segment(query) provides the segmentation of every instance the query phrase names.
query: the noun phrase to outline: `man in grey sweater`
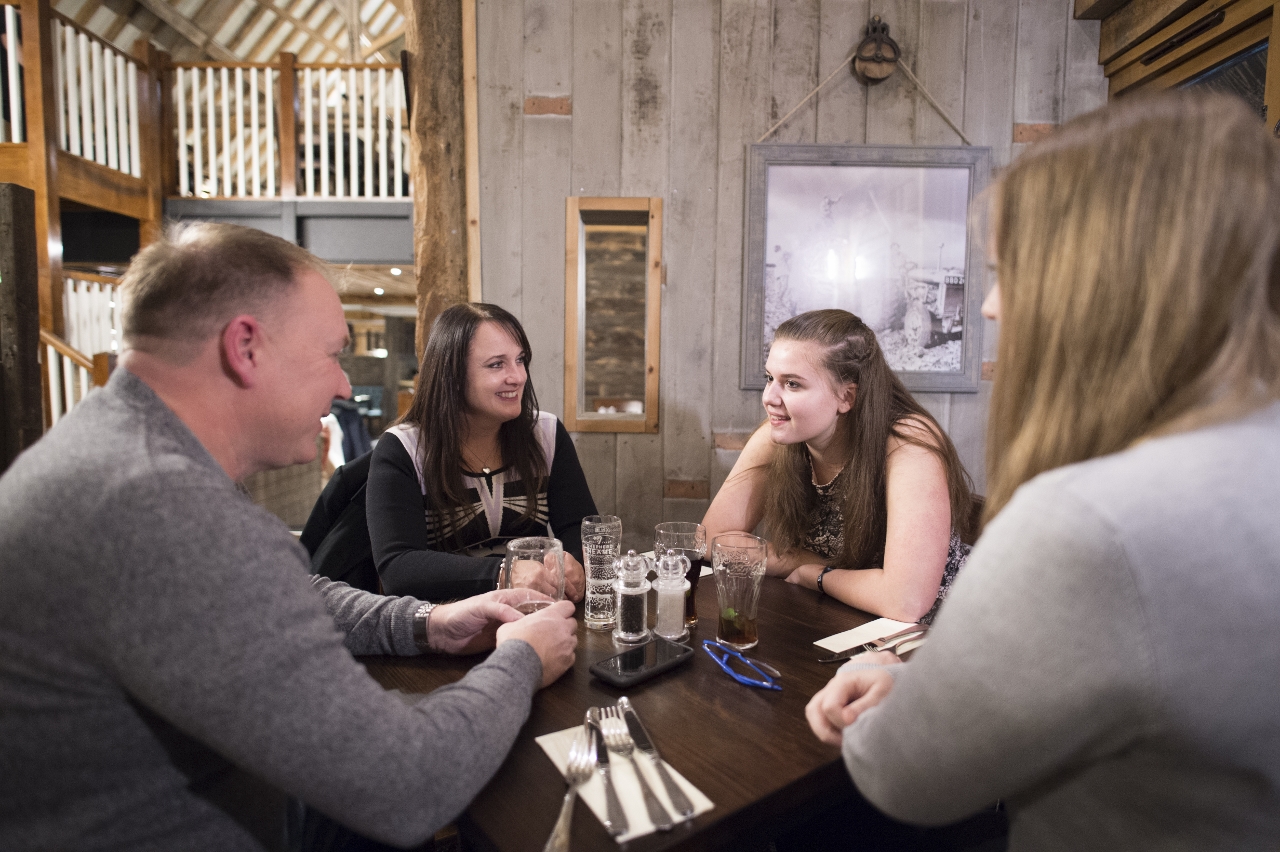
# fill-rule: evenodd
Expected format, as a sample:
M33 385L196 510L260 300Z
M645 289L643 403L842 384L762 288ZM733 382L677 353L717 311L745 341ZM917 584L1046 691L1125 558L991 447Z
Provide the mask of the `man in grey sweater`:
M367 836L399 845L418 844L459 814L501 763L529 712L531 695L571 667L577 640L571 605L564 602L522 619L500 591L433 609L414 599L372 596L322 579L309 580L307 556L282 524L245 498L234 483L252 472L310 460L329 401L350 393L337 359L348 335L340 302L313 257L281 240L234 226L199 226L142 252L126 276L125 352L106 389L95 391L0 478L0 849L259 849L271 841L252 834L250 790L265 781ZM410 704L380 688L350 655L477 651L497 649L461 681Z

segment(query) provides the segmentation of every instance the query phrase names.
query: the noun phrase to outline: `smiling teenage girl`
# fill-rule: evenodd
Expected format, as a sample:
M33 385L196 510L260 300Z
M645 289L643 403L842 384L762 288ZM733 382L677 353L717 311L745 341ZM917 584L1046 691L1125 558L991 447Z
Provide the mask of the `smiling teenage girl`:
M859 318L843 310L818 310L796 316L779 325L767 362L763 403L769 419L754 433L704 518L709 538L727 531L752 530L763 520L771 543L767 573L821 591L857 608L904 621L930 620L969 550L960 540L969 518L969 480L949 439L889 368L872 332Z
M368 480L367 517L374 558L385 594L410 594L429 600L455 599L494 589L506 541L516 537L552 534L563 542L566 556L566 596L578 601L583 594L580 530L581 519L597 512L568 433L553 415L539 410L527 369L530 358L528 338L515 316L497 306L474 302L448 308L434 322L423 356L412 407L396 426L389 428L374 451Z

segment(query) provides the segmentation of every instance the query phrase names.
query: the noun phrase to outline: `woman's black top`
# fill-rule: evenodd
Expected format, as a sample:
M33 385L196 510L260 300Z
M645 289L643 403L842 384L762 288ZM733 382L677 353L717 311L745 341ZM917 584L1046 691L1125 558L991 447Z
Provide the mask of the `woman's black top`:
M553 415L542 413L537 429L546 454L552 460L550 473L539 496L539 509L535 517L522 520L526 496L523 483L509 467L487 473L462 470L471 503L460 508L456 536L452 529L444 531L434 512L428 511L417 467L416 432L412 427L394 427L381 437L372 455L367 491L367 519L373 554L384 595L406 595L437 601L465 598L495 588L506 542L516 537L552 535L563 543L565 551L582 561L580 525L583 517L597 513L569 433Z

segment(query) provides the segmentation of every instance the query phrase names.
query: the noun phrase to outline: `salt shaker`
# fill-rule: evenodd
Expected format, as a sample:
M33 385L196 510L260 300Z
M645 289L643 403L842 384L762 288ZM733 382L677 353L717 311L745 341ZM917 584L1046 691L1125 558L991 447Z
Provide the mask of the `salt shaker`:
M685 578L690 568L690 561L687 557L669 549L656 562L657 577L654 585L657 591L657 616L654 630L660 636L675 641L683 641L690 633L685 625L685 597L691 583Z
M647 558L636 554L635 550L630 550L614 563L617 578L613 583L616 594L616 606L615 610L616 624L613 634L615 642L623 644L639 644L648 640L650 632L647 626L647 593L651 586L647 576L651 563Z

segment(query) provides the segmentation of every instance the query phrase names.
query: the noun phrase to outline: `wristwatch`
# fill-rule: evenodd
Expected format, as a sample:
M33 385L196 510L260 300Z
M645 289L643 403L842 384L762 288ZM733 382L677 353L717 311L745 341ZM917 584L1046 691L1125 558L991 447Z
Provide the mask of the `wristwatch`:
M837 567L833 565L824 565L816 581L817 589L821 594L826 595L823 583L825 575Z
M429 602L421 602L413 614L413 635L415 643L419 650L425 653L430 650L428 629L429 625L430 614L437 604Z

